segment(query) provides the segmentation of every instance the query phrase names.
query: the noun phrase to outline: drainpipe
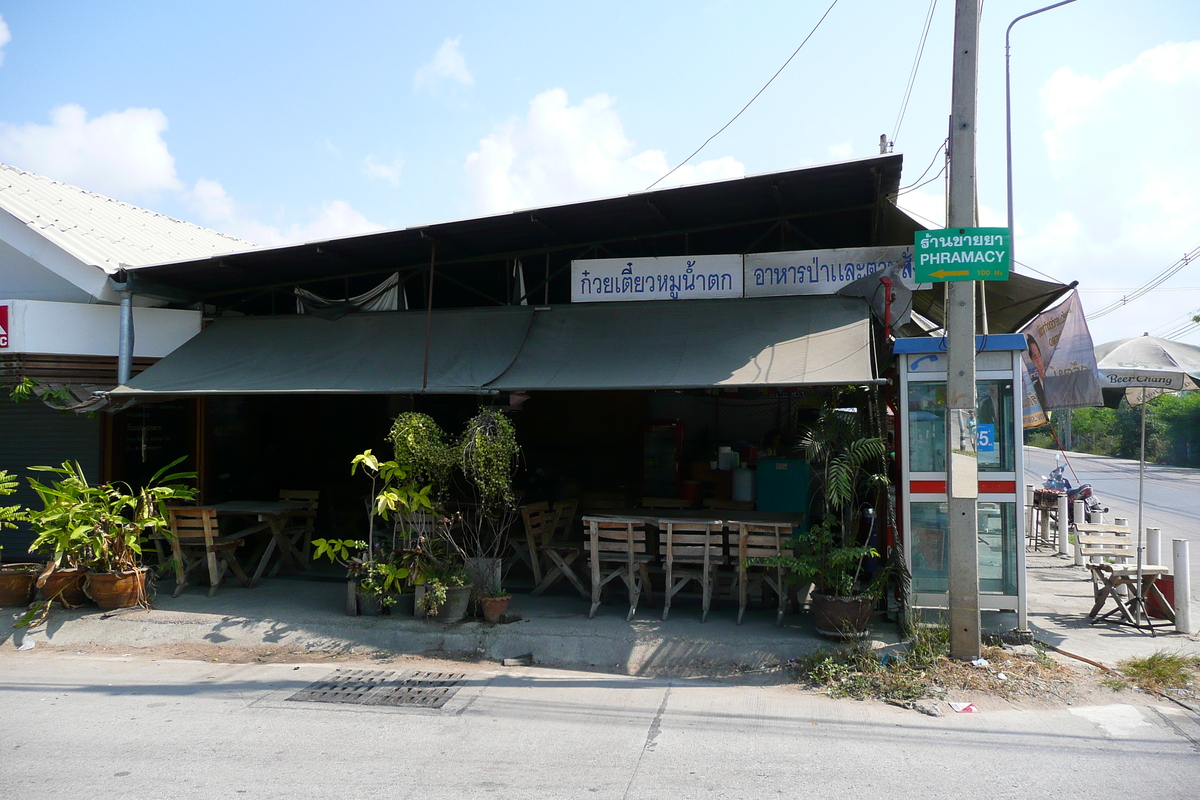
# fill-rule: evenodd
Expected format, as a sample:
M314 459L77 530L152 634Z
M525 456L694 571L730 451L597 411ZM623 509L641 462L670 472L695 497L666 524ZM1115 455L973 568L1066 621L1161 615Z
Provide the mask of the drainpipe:
M121 294L120 307L120 319L118 361L118 385L126 385L131 378L135 334L133 314L132 293L124 290Z

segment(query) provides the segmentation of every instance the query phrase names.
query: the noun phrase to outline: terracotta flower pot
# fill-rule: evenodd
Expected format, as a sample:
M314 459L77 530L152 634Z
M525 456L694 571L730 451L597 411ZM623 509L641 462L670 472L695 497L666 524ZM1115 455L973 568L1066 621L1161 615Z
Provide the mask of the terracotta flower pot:
M874 600L868 596L832 596L814 593L811 598L811 609L818 632L824 635L837 638L857 638L865 635L868 630L869 619L874 606Z
M39 590L41 598L45 599L56 598L67 607L81 606L88 601L84 593L83 584L87 573L82 569L68 569L66 570L56 570L39 579L40 585Z
M493 623L498 623L501 617L507 609L511 599L511 594L499 597L482 596L479 600L483 615L486 621Z
M87 591L101 609L109 610L136 606L145 601L145 583L146 567L135 570L117 573L87 573Z
M33 591L33 586L36 575L31 571L29 565L13 565L0 570L0 606L24 606L29 604Z

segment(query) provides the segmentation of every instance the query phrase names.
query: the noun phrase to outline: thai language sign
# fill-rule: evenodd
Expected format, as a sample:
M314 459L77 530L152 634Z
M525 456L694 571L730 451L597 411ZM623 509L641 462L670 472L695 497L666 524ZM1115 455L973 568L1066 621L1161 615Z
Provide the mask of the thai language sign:
M744 255L745 297L827 294L832 294L858 279L892 267L899 267L901 281L910 288L917 288L912 262L913 247L905 246L850 248L751 254Z
M918 288L913 266L913 248L908 245L781 252L740 255L676 256L652 258L576 260L572 262L572 302L700 299L832 294L861 278L895 267L902 283L912 289Z
M706 256L679 256L624 259L593 259L572 261L572 302L583 302L739 298L743 296L743 265L741 255L710 255Z
M937 282L987 280L1008 280L1010 260L1010 234L1008 228L960 228L940 230L918 231L914 237L914 262L917 280L922 283Z

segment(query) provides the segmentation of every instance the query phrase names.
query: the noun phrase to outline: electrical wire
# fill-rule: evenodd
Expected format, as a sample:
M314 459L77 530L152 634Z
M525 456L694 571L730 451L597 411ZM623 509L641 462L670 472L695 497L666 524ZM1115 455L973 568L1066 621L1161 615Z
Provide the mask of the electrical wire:
M930 5L927 13L905 92L901 106L894 128L894 132L891 138L893 144L898 138L899 131L902 125L907 108L915 82L929 33L937 0L930 0Z
M708 138L692 154L647 187L647 191L655 186L686 164L699 153L714 139L737 120L750 106L771 84L796 56L814 34L839 1L834 0L809 33L786 61L766 83L726 124Z
M898 196L913 192L930 183L931 183L944 175L946 171L946 166L944 165L940 171L931 178L921 183L915 185L905 190L901 190L898 192Z
M914 182L908 186L899 188L899 192L903 192L910 189L922 180L936 162L938 156L946 146L948 142L948 139L944 139L940 144L929 164L919 177Z
M1191 261L1200 256L1200 246L1197 246L1169 267L1158 274L1148 282L1129 294L1091 314L1086 315L1086 320L1092 320L1106 315L1123 307L1129 303L1145 295L1165 282L1189 265Z

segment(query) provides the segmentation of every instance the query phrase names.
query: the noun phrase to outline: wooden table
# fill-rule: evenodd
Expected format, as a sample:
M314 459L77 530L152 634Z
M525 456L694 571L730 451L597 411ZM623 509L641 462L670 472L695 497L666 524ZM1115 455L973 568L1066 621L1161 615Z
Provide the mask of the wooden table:
M308 503L304 501L280 501L237 500L199 507L211 509L219 516L257 518L257 523L230 533L238 537L244 537L269 530L271 536L264 548L251 579L251 588L258 584L274 552L278 549L281 564L287 565L292 562L301 569L306 571L309 567L301 553L295 549L286 531L288 522L295 515L308 509Z

